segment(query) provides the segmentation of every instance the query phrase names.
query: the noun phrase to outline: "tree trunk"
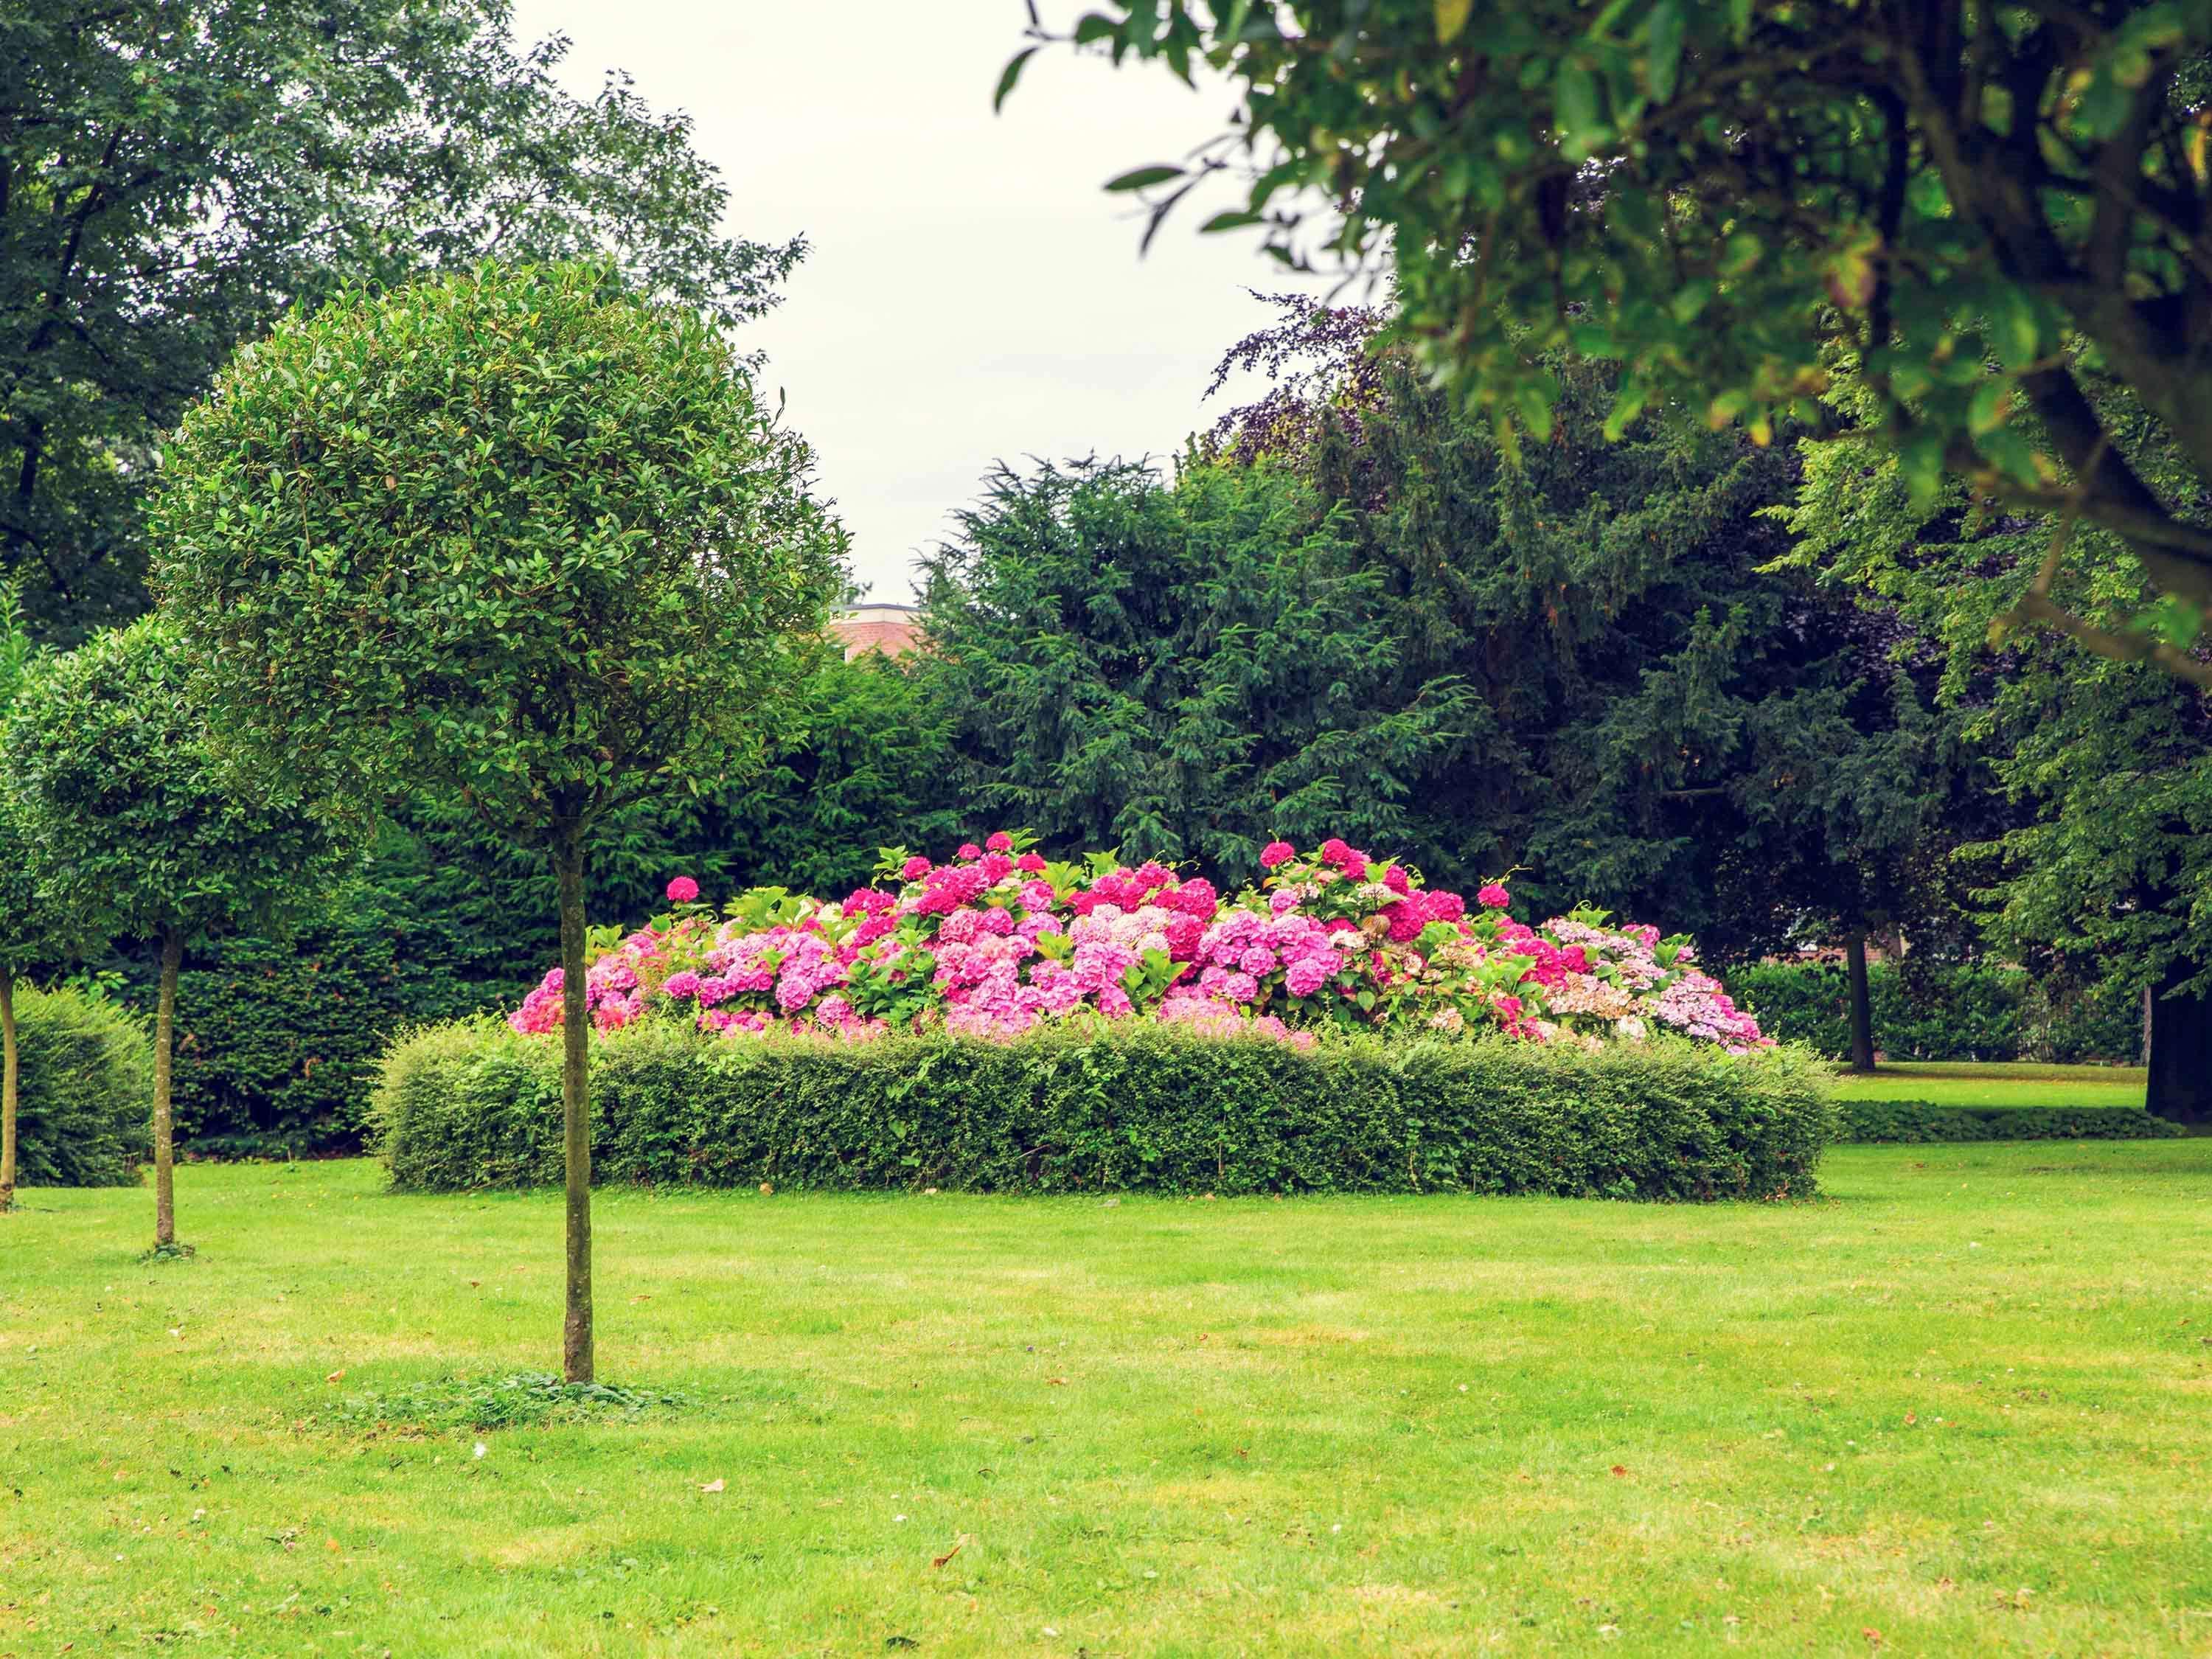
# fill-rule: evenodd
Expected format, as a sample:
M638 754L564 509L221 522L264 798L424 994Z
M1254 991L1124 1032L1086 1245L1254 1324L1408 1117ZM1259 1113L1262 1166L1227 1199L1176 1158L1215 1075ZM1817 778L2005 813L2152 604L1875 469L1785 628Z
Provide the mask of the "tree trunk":
M562 1088L566 1189L566 1298L562 1346L563 1376L571 1384L594 1381L591 1255L590 1148L587 1069L589 1031L586 980L585 860L580 830L571 828L556 836L552 860L557 883L563 980L563 1053Z
M1875 1051L1871 1030L1870 1002L1864 933L1854 932L1847 937L1847 947L1851 1057L1849 1068L1856 1072L1871 1072L1875 1068Z
M17 1159L17 1121L19 1087L19 1050L14 1000L14 975L4 964L0 964L0 1214L13 1207Z
M2203 991L2172 995L2172 988L2192 975L2193 965L2179 962L2169 968L2152 1004L2146 1106L2150 1113L2183 1123L2201 1124L2212 1121L2212 994Z
M175 1243L173 1182L173 1131L172 1105L173 1013L184 943L182 929L172 927L162 934L155 1040L153 1127L156 1213L155 1249L163 1249Z

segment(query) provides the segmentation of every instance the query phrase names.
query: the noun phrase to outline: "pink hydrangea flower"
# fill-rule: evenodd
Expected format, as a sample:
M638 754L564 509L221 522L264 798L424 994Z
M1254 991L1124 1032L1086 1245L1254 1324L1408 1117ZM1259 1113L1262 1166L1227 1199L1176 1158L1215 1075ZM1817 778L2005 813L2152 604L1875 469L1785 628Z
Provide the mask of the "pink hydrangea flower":
M690 903L698 897L700 889L696 880L688 876L678 876L667 884L665 895L669 901L678 903Z
M1013 846L1012 839L1008 833L1001 831L988 836L984 846L989 851L1000 853L1010 853Z
M1510 904L1510 893L1501 884L1491 882L1479 890L1476 896L1479 903L1487 908L1503 910Z
M1269 842L1260 854L1260 863L1263 868L1272 870L1296 857L1296 849L1290 842L1278 840Z

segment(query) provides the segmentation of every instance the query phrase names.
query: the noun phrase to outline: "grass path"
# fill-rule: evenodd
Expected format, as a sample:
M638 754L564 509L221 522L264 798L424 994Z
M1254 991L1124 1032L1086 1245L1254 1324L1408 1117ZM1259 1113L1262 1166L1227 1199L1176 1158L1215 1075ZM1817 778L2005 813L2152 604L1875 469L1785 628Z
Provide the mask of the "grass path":
M147 1194L33 1191L0 1232L0 1655L97 1654L1420 1654L1583 1652L2196 1654L2212 1645L2212 1141L1838 1149L1814 1205L1703 1208L1498 1200L1062 1200L608 1191L599 1202L602 1370L690 1399L634 1419L405 1434L344 1419L339 1402L459 1371L483 1378L552 1363L560 1287L558 1195L398 1199L368 1163L182 1169L179 1213L197 1260L139 1266L151 1218Z

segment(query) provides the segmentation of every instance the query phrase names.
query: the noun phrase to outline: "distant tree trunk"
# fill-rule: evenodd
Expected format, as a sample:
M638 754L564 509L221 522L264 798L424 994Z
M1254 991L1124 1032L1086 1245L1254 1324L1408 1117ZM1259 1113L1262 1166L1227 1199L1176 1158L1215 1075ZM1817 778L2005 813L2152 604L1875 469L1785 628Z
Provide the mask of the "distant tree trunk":
M1871 1029L1870 1006L1865 935L1863 932L1854 932L1846 938L1849 985L1851 1056L1849 1068L1857 1072L1872 1072L1876 1065Z
M2146 1107L2153 1114L2180 1122L2199 1124L2212 1121L2212 994L2203 992L2171 995L2172 988L2193 975L2192 965L2179 962L2169 968L2151 1005Z
M183 930L172 927L162 933L155 1027L153 1122L156 1211L155 1249L175 1244L173 1180L173 1129L172 1103L173 1013L184 943Z
M594 1381L592 1282L591 1178L587 1068L589 1033L586 977L585 857L580 828L569 826L554 838L553 861L557 886L563 980L563 1055L562 1084L566 1199L566 1296L562 1347L563 1376L571 1384Z
M0 1214L8 1212L13 1206L17 1161L17 1120L19 1083L19 1050L14 1000L14 975L4 964L0 964Z

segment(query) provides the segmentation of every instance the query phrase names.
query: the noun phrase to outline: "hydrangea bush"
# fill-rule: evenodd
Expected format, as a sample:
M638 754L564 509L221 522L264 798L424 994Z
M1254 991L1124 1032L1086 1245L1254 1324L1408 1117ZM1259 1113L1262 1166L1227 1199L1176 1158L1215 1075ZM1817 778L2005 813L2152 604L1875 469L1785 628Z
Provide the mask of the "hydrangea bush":
M1667 1030L1739 1053L1771 1043L1698 964L1690 943L1585 908L1532 927L1515 919L1503 884L1484 885L1471 905L1459 894L1425 887L1411 867L1330 840L1309 854L1279 841L1263 850L1261 883L1225 899L1208 880L1097 853L1079 862L1047 860L1024 832L1001 832L941 863L889 850L872 885L837 902L757 888L714 914L688 876L669 883L670 912L634 933L599 936L587 974L587 1010L601 1033L665 1019L736 1036L781 1028L852 1038L934 1030L1007 1040L1048 1021L1146 1018L1218 1035L1253 1035L1307 1047L1326 1029L1414 1032L1498 1031L1534 1042L1594 1044ZM555 968L508 1018L524 1034L556 1030L563 1021L563 973Z

